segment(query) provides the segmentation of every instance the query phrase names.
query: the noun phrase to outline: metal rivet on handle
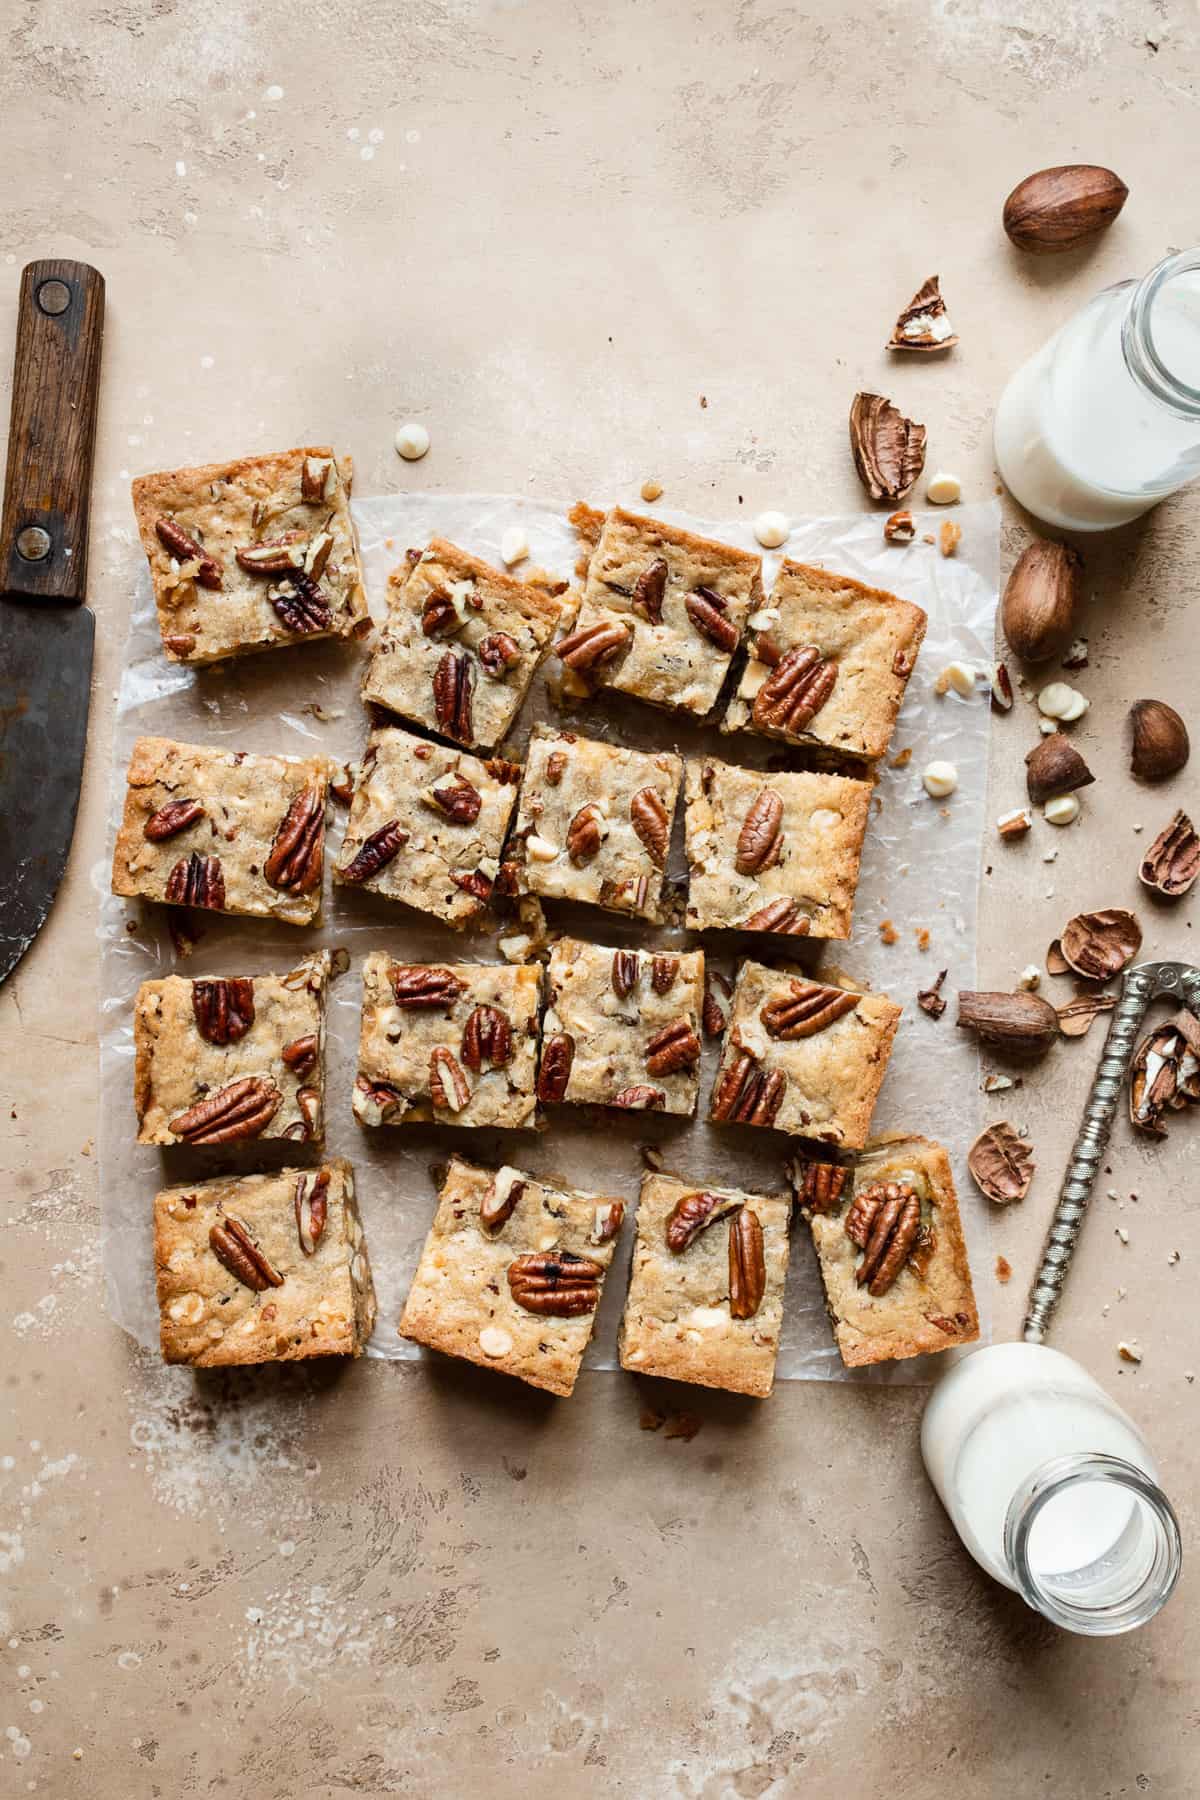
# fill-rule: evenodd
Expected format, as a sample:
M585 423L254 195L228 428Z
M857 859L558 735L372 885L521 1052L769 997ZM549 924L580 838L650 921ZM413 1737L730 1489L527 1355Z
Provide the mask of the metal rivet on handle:
M36 292L37 304L46 315L56 316L65 312L71 303L72 295L70 287L59 278L51 278L41 283Z
M52 546L49 534L41 526L28 526L19 533L16 539L16 547L19 555L26 561L37 562L45 559L49 554Z

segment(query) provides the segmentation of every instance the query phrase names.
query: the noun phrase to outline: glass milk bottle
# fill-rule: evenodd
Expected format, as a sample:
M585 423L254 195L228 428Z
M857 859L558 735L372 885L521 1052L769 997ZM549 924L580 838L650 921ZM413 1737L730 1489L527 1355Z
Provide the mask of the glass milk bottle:
M1166 1603L1180 1574L1181 1548L1177 1517L1158 1485L1153 1461L1137 1428L1078 1363L1043 1345L1006 1343L982 1349L956 1363L934 1389L923 1416L921 1443L927 1472L968 1551L991 1576L1020 1593L1029 1606L1065 1629L1089 1635L1112 1635L1146 1622Z
M1066 530L1098 530L1124 524L1200 474L1200 249L1169 256L1139 282L1124 281L1097 294L1012 376L998 404L993 434L997 466L1013 497L1038 518Z

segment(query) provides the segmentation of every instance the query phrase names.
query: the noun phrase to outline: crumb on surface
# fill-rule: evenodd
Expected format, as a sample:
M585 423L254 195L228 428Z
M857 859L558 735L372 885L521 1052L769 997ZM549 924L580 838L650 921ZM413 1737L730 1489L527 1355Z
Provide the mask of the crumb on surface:
M908 766L912 758L913 752L913 746L907 746L896 753L890 760L889 766L895 769L902 769Z
M884 919L879 926L879 932L881 940L884 944L893 945L898 941L899 934L893 922L889 919Z
M915 928L914 933L919 950L924 952L928 950L930 945L930 930L924 926Z
M995 1266L995 1273L997 1281L1002 1284L1007 1284L1012 1274L1012 1267L1008 1260L1002 1255L997 1255Z

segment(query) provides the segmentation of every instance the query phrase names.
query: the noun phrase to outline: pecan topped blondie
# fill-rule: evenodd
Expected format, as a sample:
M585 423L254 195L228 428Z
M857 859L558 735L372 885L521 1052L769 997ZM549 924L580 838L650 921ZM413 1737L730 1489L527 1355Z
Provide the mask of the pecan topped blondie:
M641 752L538 725L530 736L518 824L504 864L503 882L511 891L586 902L656 921L660 917L659 902L682 770L681 758L668 752Z
M353 1095L353 1111L361 1124L374 1126L429 1120L462 1126L526 1127L534 1123L541 967L473 964L432 965L399 963L383 952L368 954L363 969L363 1005L358 1074Z
M497 1170L476 1167L456 1157L449 1164L434 1220L398 1326L401 1335L428 1347L516 1376L531 1385L562 1396L571 1394L591 1334L604 1283L624 1217L624 1202L616 1197L562 1189L507 1165Z
M139 1127L137 1142L148 1144L222 1145L252 1138L282 1138L321 1143L324 1133L325 1002L331 959L327 950L314 953L286 976L188 979L174 976L141 984L134 1006L135 1104Z
M334 867L335 883L361 887L434 915L459 928L478 915L491 894L521 772L519 766L499 758L480 760L462 751L424 741L399 728L381 727L372 732L356 778L345 836Z
M978 1316L950 1163L943 1146L922 1137L896 1134L873 1141L854 1170L852 1198L845 1183L822 1181L817 1164L797 1164L798 1196L809 1220L838 1349L847 1367L901 1359L975 1341L979 1334Z
M762 597L760 557L618 507L607 513L590 557L583 599L573 630L555 646L555 654L586 687L609 686L667 708L705 715L714 706L747 620Z
M136 740L129 765L123 820L114 847L112 890L117 895L307 925L320 916L329 765L324 757L294 758L218 750L147 737Z
M686 835L690 877L686 922L691 929L732 928L826 939L846 939L850 934L853 904L872 791L871 782L816 772L784 773L757 771L708 759L688 762L686 788Z
M363 635L369 624L358 551L348 503L353 462L323 445L138 477L132 484L135 518L149 562L164 649L171 660L199 664L280 645L332 636Z
M311 1169L220 1179L169 1188L157 1194L154 1204L154 1250L164 1361L199 1366L226 1366L339 1354L360 1355L373 1330L376 1314L375 1294L349 1163L338 1158Z
M549 966L549 1000L544 1018L539 1097L542 1101L609 1105L626 1110L657 1110L688 1115L694 1113L698 1092L704 977L704 953L655 953L609 948L565 937L553 945Z
M643 1177L629 1290L619 1336L620 1364L627 1370L763 1397L771 1392L780 1337L789 1246L790 1200L784 1195L757 1195L733 1189L710 1189L668 1175Z
M869 759L884 756L925 633L927 616L919 606L843 576L786 560L781 565L767 603L753 619L748 660L722 722L722 731L749 730L789 741Z
M876 1098L883 1081L902 1009L884 995L857 990L840 972L820 980L799 969L781 971L747 959L738 972L723 1060L711 1094L710 1120L764 1125L845 1149L859 1149L866 1142Z
M544 588L507 575L444 540L435 537L423 553L415 553L389 577L389 615L363 679L363 698L466 746L495 747L510 728L564 608L561 601Z

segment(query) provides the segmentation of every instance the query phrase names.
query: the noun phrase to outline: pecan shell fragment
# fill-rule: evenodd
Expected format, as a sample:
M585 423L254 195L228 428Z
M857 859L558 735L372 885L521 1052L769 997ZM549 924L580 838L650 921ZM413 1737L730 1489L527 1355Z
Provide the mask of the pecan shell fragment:
M760 1017L769 1034L786 1041L793 1041L816 1035L856 1008L862 996L834 986L792 979L785 992L773 995L761 1009Z
M1139 867L1139 877L1143 884L1167 898L1178 898L1189 890L1200 873L1200 839L1189 817L1181 811L1177 811L1171 821L1149 848Z
M372 879L395 858L407 842L410 834L397 820L391 820L367 837L351 861L339 872L343 883L357 885Z
M548 1253L523 1255L509 1265L507 1278L513 1300L526 1311L546 1316L573 1317L593 1312L598 1304L603 1266L594 1261L563 1250Z
M239 1041L250 1030L255 1018L254 985L251 978L193 980L192 987L192 1004L194 1020L200 1036L212 1045L223 1046Z
M1186 1009L1181 1010L1147 1034L1135 1053L1130 1078L1130 1117L1134 1126L1160 1138L1167 1137L1163 1114L1200 1101L1200 1021Z
M860 391L854 398L850 412L850 441L856 469L871 499L897 501L903 498L915 483L925 465L926 427L908 419L884 396Z
M176 863L169 874L165 888L165 900L167 904L217 910L225 907L225 890L224 877L220 859L214 856L205 857L193 851L190 856Z
M983 1194L994 1203L1003 1204L1024 1198L1028 1192L1035 1170L1034 1158L1030 1148L1007 1121L1000 1121L983 1131L971 1145L967 1158L968 1169Z
M765 1292L766 1278L763 1234L760 1220L751 1207L742 1205L729 1223L729 1295L731 1316L736 1319L749 1319L759 1311Z
M258 1246L245 1223L235 1215L226 1212L220 1221L209 1230L209 1245L214 1255L239 1281L256 1292L283 1285L284 1278L272 1265Z
M1113 908L1077 915L1068 921L1059 940L1063 958L1076 973L1086 979L1103 981L1121 972L1132 960L1141 946L1142 934L1136 917L1125 909Z
M193 798L180 798L166 803L149 817L143 826L143 837L150 842L159 842L169 839L206 815L206 810L201 802Z
M169 1128L176 1137L192 1145L214 1145L257 1137L265 1130L282 1102L281 1092L267 1076L248 1076L238 1080L199 1101L169 1121Z
M762 728L798 734L803 731L828 700L836 684L838 672L836 664L810 645L801 645L789 650L775 666L755 698L752 714L755 723Z
M781 831L784 808L783 799L776 789L765 787L759 792L747 813L738 837L735 855L735 869L742 875L760 874L777 860L781 846Z

